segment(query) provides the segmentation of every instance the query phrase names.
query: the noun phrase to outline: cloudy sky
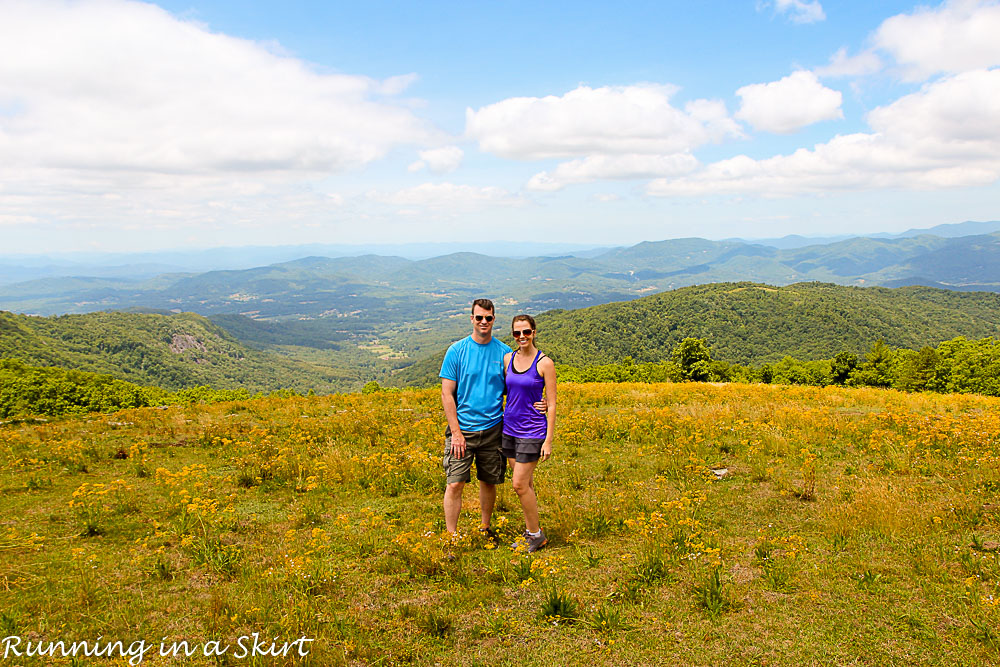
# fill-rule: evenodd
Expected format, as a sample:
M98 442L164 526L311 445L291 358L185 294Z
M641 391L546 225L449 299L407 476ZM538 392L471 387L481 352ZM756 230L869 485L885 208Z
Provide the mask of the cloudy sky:
M688 236L712 238L888 232L969 220L1000 220L1000 3L960 0L932 6L886 1L744 0L684 2L457 2L167 0L154 4L125 0L0 0L0 254L71 250L146 250L191 247L325 243L524 240L619 244Z

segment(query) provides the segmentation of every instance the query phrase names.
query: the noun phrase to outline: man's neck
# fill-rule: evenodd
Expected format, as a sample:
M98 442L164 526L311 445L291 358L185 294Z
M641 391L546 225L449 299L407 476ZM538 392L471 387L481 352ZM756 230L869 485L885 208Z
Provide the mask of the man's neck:
M485 336L477 331L474 331L471 335L472 339L476 342L480 344L488 344L492 339L492 334L486 334Z

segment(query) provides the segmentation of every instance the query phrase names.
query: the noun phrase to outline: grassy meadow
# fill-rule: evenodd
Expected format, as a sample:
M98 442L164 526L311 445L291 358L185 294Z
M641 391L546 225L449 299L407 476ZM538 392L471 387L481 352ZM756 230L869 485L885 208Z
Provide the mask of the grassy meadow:
M1000 399L968 395L909 394L888 390L728 384L566 384L560 385L555 456L535 473L543 525L551 544L534 555L486 545L479 536L476 491L467 489L458 539L443 534L441 457L444 423L437 390L281 398L5 423L0 432L0 636L30 642L148 642L141 664L315 665L858 664L980 665L1000 661ZM502 490L493 524L509 543L523 530L519 505L508 483ZM70 658L1 656L1 664L73 664ZM161 643L188 642L192 656L159 656ZM247 656L254 632L270 655ZM130 664L120 650L107 664Z

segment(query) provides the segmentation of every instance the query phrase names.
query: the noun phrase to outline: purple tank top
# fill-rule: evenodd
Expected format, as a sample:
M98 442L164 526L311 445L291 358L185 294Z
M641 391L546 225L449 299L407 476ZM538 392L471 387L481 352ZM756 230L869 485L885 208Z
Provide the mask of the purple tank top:
M537 364L542 354L539 350L529 369L521 373L514 369L514 360L516 353L512 354L509 364L505 371L505 378L507 390L507 399L504 411L503 424L503 433L508 436L545 439L547 431L547 419L545 414L539 412L533 407L533 403L541 400L544 387L544 379L538 375Z

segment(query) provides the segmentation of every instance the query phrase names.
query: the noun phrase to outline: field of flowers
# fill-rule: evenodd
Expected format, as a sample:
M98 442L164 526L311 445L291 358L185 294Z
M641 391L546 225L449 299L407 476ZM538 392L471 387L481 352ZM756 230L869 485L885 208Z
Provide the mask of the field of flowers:
M967 395L907 394L889 390L705 384L564 384L560 388L555 456L535 474L542 520L551 544L534 556L485 544L478 535L477 494L468 488L458 538L443 533L441 456L444 424L437 390L262 399L212 405L138 409L80 418L22 421L0 425L0 664L90 664L84 647L111 664L407 664L878 664L979 665L1000 661L1000 399ZM517 500L508 485L500 494L494 525L509 543L523 530ZM74 642L88 642L74 659L57 657Z

